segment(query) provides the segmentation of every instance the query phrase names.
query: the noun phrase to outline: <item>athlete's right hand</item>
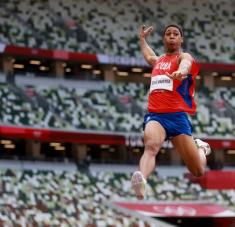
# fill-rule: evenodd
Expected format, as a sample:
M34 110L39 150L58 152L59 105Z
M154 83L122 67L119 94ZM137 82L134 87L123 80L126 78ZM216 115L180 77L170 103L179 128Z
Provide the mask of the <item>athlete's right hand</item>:
M150 35L150 34L153 30L153 26L147 27L147 29L145 25L142 25L140 29L139 36L139 38L145 38Z

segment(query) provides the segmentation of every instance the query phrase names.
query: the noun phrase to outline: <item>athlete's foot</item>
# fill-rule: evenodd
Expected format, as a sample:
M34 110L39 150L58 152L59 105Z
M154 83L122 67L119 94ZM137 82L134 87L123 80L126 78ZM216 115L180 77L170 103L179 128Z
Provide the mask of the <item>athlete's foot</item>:
M202 148L203 149L206 156L210 154L211 153L211 149L209 144L199 139L195 139L195 142L198 148Z
M144 199L145 194L146 180L145 181L144 177L140 171L135 171L131 179L131 183L132 187L135 192L137 198L141 200Z

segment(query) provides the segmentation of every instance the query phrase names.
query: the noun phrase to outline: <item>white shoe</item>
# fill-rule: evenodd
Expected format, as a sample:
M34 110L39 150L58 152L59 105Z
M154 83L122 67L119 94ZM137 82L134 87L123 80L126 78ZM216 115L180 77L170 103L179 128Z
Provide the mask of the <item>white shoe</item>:
M144 199L145 194L145 190L146 184L147 183L142 174L140 171L135 171L131 179L131 183L132 187L134 190L137 198L141 200Z
M205 142L203 142L203 141L199 139L195 139L196 146L199 148L203 148L206 156L210 154L211 153L211 149L209 144Z

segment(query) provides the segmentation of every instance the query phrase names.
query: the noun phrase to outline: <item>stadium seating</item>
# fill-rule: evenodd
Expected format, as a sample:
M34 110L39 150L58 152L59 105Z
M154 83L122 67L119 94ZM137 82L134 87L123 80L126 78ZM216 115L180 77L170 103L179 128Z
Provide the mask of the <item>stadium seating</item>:
M189 180L185 178L173 177L158 177L153 174L149 177L146 198L150 200L161 200L165 201L176 200L200 200L202 199L209 200L212 198L210 194L204 191L199 185L195 184L191 184ZM105 194L107 196L111 199L115 199L123 197L127 198L131 198L135 195L131 189L130 191L130 179L131 175L126 173L114 173L100 172L96 172L92 174L98 179L99 183L97 186L101 189L105 187L105 190L102 190Z
M5 84L6 83L1 83L0 86L1 109L0 113L1 117L1 122L4 124L11 125L24 126L41 127L66 128L66 123L57 115L54 112L37 105L38 103L33 100L33 96L23 92L21 89L14 86Z
M197 114L192 117L192 122L195 127L195 133L203 133L205 137L206 135L212 136L218 134L222 135L225 137L229 135L234 135L234 108L233 106L234 104L232 95L234 91L234 88L228 89L224 87L217 87L216 90L211 91L203 87L201 91L197 95L198 107Z
M6 170L1 170L1 184L0 191L1 195L0 202L0 223L4 226L24 226L26 225L41 226L104 226L108 224L110 226L147 226L144 221L107 207L101 202L106 198L99 190L94 179L81 172L74 172L36 171L26 170L22 171Z
M233 1L217 1L209 0L205 2L189 0L185 0L179 5L177 1L168 0L162 1L146 0L144 3L138 0L134 3L129 0L118 2L110 0L102 1L83 1L69 0L65 1L59 0L43 0L35 2L28 0L24 1L14 0L3 2L0 6L2 9L0 14L1 32L1 42L27 46L32 47L60 49L92 53L99 53L109 55L122 56L141 57L138 41L138 32L140 25L144 23L153 24L156 30L149 41L159 55L163 50L161 46L162 34L162 30L165 25L172 22L180 24L183 28L185 36L184 48L195 55L201 61L220 62L233 63L235 59L234 50L235 46L234 41L234 29L233 31L234 18L233 11L234 5ZM215 9L217 13L216 18L214 13Z
M93 172L91 175L89 172L73 171L11 170L0 170L1 181L0 188L1 197L0 198L0 223L4 226L22 226L26 225L41 226L103 226L108 224L110 226L150 226L142 220L123 213L104 204L103 201L110 201L128 199L133 201L134 197L133 193L130 189L130 174L124 173L117 173ZM147 190L147 199L166 201L204 201L213 202L235 209L234 204L235 196L234 191L211 191L202 189L199 185L191 183L186 178L172 177L158 177L152 174Z
M18 45L20 46L37 47L41 45L37 43L36 37L35 39L32 29L28 29L26 25L21 23L21 22L14 14L10 14L3 6L1 3L0 8L0 32L0 41L1 43Z
M2 97L2 108L0 113L3 124L23 125L28 126L48 128L70 129L71 130L80 129L87 130L120 132L124 133L129 132L141 132L143 117L146 110L147 99L147 89L143 84L129 83L120 83L118 84L104 83L101 89L86 89L74 88L64 85L53 86L45 85L36 86L30 85L18 86L8 85L3 82L0 86L0 97ZM204 90L198 92L196 98L198 102L198 110L196 115L190 117L194 128L194 135L202 137L212 136L227 138L235 135L234 120L233 94L234 90L229 90L221 87L215 92L207 91L207 97Z

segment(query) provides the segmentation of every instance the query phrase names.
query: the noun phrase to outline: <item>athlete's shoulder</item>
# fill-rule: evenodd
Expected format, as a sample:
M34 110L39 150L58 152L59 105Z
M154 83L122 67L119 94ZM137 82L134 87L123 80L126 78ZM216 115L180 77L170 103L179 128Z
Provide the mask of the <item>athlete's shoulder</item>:
M163 59L166 55L164 54L162 54L157 57L159 58L157 58L155 63L156 63Z
M189 53L185 52L181 52L179 58L180 56L181 61L183 59L194 60L194 57Z
M153 63L152 66L155 67L157 63L158 63L164 58L165 54L162 54L158 56Z

